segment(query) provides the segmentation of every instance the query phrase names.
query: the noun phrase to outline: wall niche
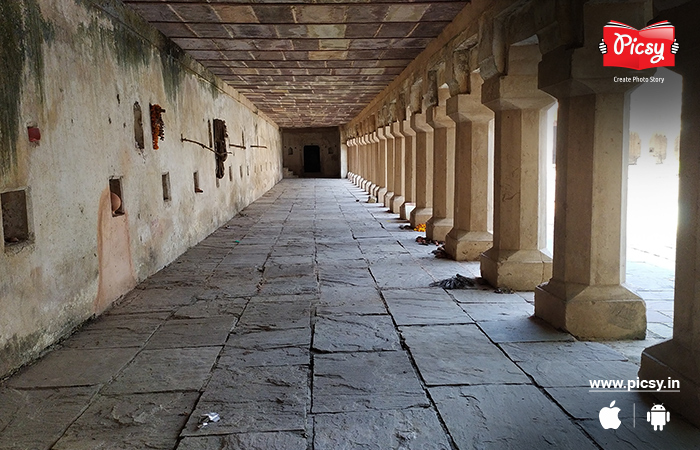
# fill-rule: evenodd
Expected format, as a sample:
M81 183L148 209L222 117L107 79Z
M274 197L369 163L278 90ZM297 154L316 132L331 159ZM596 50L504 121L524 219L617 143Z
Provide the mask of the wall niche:
M26 190L16 190L5 192L0 195L0 200L2 216L2 223L4 240L5 246L23 243L29 241L30 237L27 204L27 197Z
M226 124L225 121L218 119L213 119L214 149L216 161L216 176L217 180L224 178L225 174L225 169L224 164L227 158L228 154L226 142L227 134Z
M142 150L145 148L145 142L143 126L142 110L140 104L136 101L133 106L134 122L134 133L135 145L137 149Z

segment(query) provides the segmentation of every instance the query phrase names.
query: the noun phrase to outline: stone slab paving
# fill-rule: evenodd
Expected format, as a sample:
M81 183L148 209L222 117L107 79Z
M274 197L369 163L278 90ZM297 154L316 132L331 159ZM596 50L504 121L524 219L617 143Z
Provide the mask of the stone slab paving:
M169 313L152 313L148 314L114 315L103 316L82 327L80 331L64 342L64 347L77 348L107 348L142 347L167 318Z
M499 321L487 321L481 322L479 326L483 331L492 341L497 343L514 342L530 342L553 341L574 341L573 337L567 333L559 331L537 317L526 317L528 318L506 319Z
M320 297L316 305L316 314L325 316L332 315L353 314L357 315L368 314L387 314L387 310L376 287L325 286L321 286Z
M383 450L387 449L418 450L447 450L451 449L450 443L434 411L428 408L410 408L401 410L356 412L333 414L319 414L314 416L314 450L362 449Z
M227 339L230 332L238 318L227 315L223 315L214 317L172 320L165 322L151 337L145 347L147 349L157 349L191 347L203 347L220 346L224 344Z
M584 343L532 319L533 293L498 294L490 287L447 291L427 285L458 274L479 277L479 263L436 259L430 252L435 247L416 244L418 233L398 228L405 223L381 205L365 203L367 195L345 180L284 180L218 230L129 293L100 318L91 321L45 356L0 384L0 449L50 449L307 450L374 449L379 450L436 449L445 450L529 448L588 449L696 448L699 430L674 415L664 432L654 432L643 419L654 398L636 393L590 392L589 379L635 379L641 350L669 335L673 312L672 287L667 282L642 284L640 292L648 302L649 337L641 342ZM615 400L623 423L618 430L603 430L597 419L600 409ZM217 412L222 420L200 428L202 413Z
M309 394L308 390L309 366L253 366L236 368L229 366L216 368L187 425L182 432L182 436L198 436L212 434L226 434L246 432L285 431L304 431L306 424L306 414L309 407ZM213 411L217 412L221 417L220 421L200 429L198 426L201 415Z
M461 309L443 289L427 288L419 288L417 289L382 290L382 294L397 325L463 324L468 323L474 323L472 319Z
M525 301L521 302L515 302L507 303L498 303L494 304L464 303L460 304L461 308L476 322L495 321L506 320L515 318L521 320L529 317L534 314L534 306Z
M210 318L218 318L230 316L239 318L250 298L231 298L229 299L219 299L209 300L199 299L191 305L184 306L176 310L173 316L175 318L187 319Z
M45 357L22 371L21 375L10 378L6 383L7 386L18 388L32 388L82 386L89 386L107 383L125 366L131 361L138 352L138 348L127 347L127 348L86 349L78 348L64 348L53 351Z
M429 402L405 351L382 351L380 352L338 353L326 355L318 355L314 357L313 402L312 413L322 413L373 410L398 410L413 407L428 407Z
M401 327L400 331L426 384L430 386L445 385L500 383L530 383L530 380L516 364L508 358L473 324L463 325L439 325L427 327L417 326Z
M48 448L62 436L67 426L78 418L83 412L90 399L98 392L99 386L77 387L24 390L0 387L0 448L10 450L20 450Z
M401 348L398 335L390 316L386 315L345 315L339 316L318 317L315 322L313 344L313 350L326 353L334 352L376 351L385 350L400 350Z
M98 396L82 415L69 427L65 433L52 448L56 450L87 450L102 449L127 450L147 448L152 449L173 449L177 442L177 434L184 424L199 394L195 392L166 392L162 393L135 394L116 396Z
M308 450L307 438L303 433L285 432L256 432L254 433L246 433L232 434L221 436L187 437L183 438L177 447L177 450L233 450L237 449L258 450L280 449L289 450Z
M293 302L287 301L280 302L266 301L259 301L256 296L249 303L238 323L239 326L247 328L270 329L301 328L309 325L310 321L310 301L304 301Z
M528 385L484 385L480 386L442 387L429 388L434 399L440 414L445 420L448 430L460 449L540 449L593 450L597 448L589 439L562 411L534 386Z
M201 389L210 375L211 370L222 347L198 347L196 348L174 348L147 350L141 351L127 367L118 375L114 381L104 388L103 392L111 394L146 392L197 391Z

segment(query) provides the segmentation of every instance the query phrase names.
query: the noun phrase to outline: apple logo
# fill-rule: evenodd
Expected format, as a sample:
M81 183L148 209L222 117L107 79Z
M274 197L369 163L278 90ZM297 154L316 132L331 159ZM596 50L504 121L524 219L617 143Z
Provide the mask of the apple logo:
M620 426L621 422L618 417L618 413L620 412L620 408L614 407L616 401L612 401L609 407L604 407L600 410L599 415L599 419L601 424L604 429L616 429Z

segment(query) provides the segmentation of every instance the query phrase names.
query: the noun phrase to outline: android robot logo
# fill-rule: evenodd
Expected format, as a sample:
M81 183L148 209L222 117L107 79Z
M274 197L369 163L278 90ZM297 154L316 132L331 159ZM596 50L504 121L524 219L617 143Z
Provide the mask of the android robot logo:
M647 412L647 422L650 422L653 427L654 427L654 431L663 430L663 428L670 420L670 413L666 411L665 407L661 404L654 404L651 411Z

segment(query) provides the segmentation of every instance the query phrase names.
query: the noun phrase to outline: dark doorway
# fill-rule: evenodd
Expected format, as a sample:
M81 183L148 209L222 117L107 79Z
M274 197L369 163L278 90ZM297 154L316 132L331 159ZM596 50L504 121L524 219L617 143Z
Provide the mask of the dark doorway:
M309 146L304 146L304 173L321 173L320 147L316 145L311 145Z

